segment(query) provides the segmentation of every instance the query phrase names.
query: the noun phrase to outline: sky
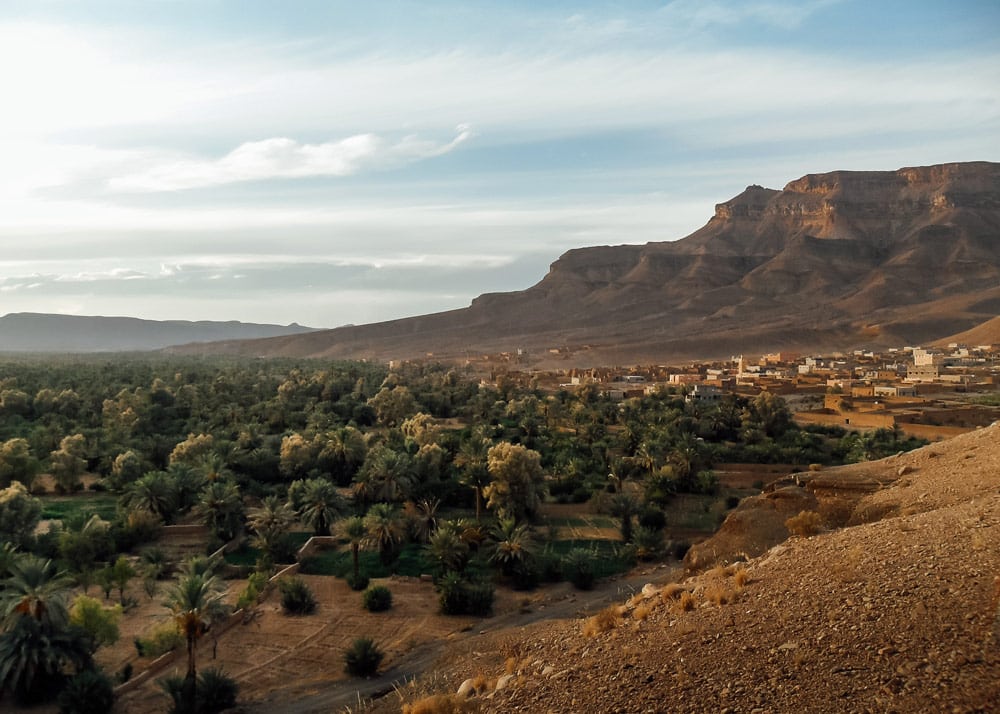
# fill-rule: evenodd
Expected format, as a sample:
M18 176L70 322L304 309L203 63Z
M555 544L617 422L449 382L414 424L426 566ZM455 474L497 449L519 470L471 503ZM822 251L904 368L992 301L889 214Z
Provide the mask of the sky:
M954 161L1000 160L1000 4L994 0L675 0L671 2L459 1L372 2L236 0L2 0L0 24L0 311L246 321L336 327L465 307L479 293L525 289L540 280L557 257L571 248L679 239L709 220L716 205L755 183L778 189L804 174L842 169L881 170Z

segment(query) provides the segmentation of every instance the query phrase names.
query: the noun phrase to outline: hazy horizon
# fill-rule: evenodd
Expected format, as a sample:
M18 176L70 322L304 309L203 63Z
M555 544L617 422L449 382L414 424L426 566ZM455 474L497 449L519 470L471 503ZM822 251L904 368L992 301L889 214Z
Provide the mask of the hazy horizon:
M988 1L869 3L852 0L630 3L389 3L370 7L340 2L304 2L285 7L263 2L13 2L0 9L0 58L13 72L1 83L5 107L0 123L0 314L27 312L335 326L373 322L463 307L480 293L524 289L541 279L552 261L571 247L678 239L708 221L715 205L754 183L777 189L804 174L836 170L885 170L944 162L1000 159L1000 6Z

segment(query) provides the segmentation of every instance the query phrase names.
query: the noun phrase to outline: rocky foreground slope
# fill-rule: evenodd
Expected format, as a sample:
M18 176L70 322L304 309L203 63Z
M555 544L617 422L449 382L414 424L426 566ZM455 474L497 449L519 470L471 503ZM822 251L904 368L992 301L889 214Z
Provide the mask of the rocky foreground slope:
M876 172L841 171L808 175L787 184L781 191L755 186L719 205L705 227L678 241L584 248L566 252L539 283L524 291L479 296L468 308L430 315L268 340L213 345L210 349L244 354L392 359L433 355L444 358L525 349L534 354L569 346L580 360L603 364L687 357L699 358L782 349L813 351L926 343L974 327L1000 315L1000 163L971 162Z
M894 480L892 485L860 498L846 518L850 525L806 537L793 537L745 563L717 567L677 584L651 584L622 604L588 619L547 623L512 633L474 638L441 662L438 687L451 689L447 697L408 702L404 712L465 710L507 712L1000 712L1000 425L996 425L884 461L847 467L845 479L871 469L873 481ZM451 694L468 677L462 698Z

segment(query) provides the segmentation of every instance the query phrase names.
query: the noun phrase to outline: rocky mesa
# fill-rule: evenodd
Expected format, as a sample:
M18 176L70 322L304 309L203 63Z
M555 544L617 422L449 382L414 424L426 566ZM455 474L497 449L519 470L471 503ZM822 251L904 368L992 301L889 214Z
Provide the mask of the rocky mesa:
M430 315L266 340L231 342L193 349L249 354L391 359L433 355L444 358L521 349L536 351L571 346L594 364L693 357L710 357L780 348L804 351L889 346L928 342L972 329L1000 315L1000 163L969 162L875 172L838 171L804 176L777 190L754 186L716 207L714 216L697 232L677 241L574 249L561 256L541 281L525 291L481 295L467 308Z

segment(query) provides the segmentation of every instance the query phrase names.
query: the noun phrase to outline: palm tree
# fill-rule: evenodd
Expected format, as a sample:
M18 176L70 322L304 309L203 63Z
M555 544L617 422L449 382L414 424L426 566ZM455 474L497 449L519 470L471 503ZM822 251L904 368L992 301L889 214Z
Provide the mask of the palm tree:
M176 507L175 495L170 476L164 471L153 471L145 474L127 486L121 500L122 506L129 511L135 510L148 512L161 518L168 523L172 520Z
M329 532L331 525L346 509L346 505L334 486L331 482L321 478L305 480L301 493L297 499L300 502L291 504L298 513L301 520L312 528L315 535L323 535Z
M431 535L425 549L429 556L439 565L441 572L463 572L469 558L469 545L462 540L460 528L455 522L446 522Z
M534 559L535 542L529 527L525 524L519 524L512 518L508 518L501 521L491 529L491 537L493 541L489 558L490 562L500 567L501 571L504 575L511 575L519 568L527 566Z
M396 451L384 445L376 448L369 452L364 466L355 479L355 498L361 501L376 499L382 501L399 502L404 500L412 488L413 474L412 458L406 453Z
M234 482L227 480L211 480L201 493L193 511L212 532L223 541L230 541L236 534L242 525L244 512L243 503L238 487Z
M632 541L632 519L639 511L639 503L635 496L630 493L619 492L612 498L611 509L612 514L621 519L621 533L623 541L627 543Z
M437 511L441 503L440 499L433 499L425 498L414 504L408 502L405 507L406 514L410 524L412 534L416 542L426 543L437 526Z
M270 557L274 557L276 549L295 521L295 515L289 505L276 496L267 496L260 507L250 509L248 513L248 521L252 529L256 534L254 541L256 546L265 551Z
M385 566L395 559L398 546L402 543L404 531L401 520L395 506L387 503L378 503L371 507L364 519L367 535L366 543L370 547L379 551L380 559Z
M21 616L28 616L38 621L48 628L61 629L67 626L69 619L66 600L73 581L63 572L57 570L52 561L33 555L25 555L9 566L10 575L4 582L4 588L0 596L0 602L5 623L12 624Z
M92 658L87 638L74 628L54 628L30 616L19 616L0 637L0 692L11 691L18 705L28 705L49 699L61 690L68 677L68 670L78 672L92 667Z
M459 479L462 484L473 489L475 497L476 518L477 522L481 520L481 515L483 496L483 490L492 480L487 466L489 449L492 444L489 440L479 435L475 435L462 443L454 459L454 464L461 470Z
M324 468L328 469L338 484L344 485L348 484L365 460L367 449L362 433L355 428L347 426L330 432L326 435L326 440L318 456L318 460Z
M198 640L208 631L214 621L218 620L225 607L221 600L226 588L221 580L208 569L200 571L190 564L182 570L177 581L171 585L167 592L167 598L164 604L172 613L179 631L186 640L188 663L184 686L188 711L194 711L194 706L196 687L196 648Z
M368 530L364 519L358 516L353 516L337 522L332 529L334 534L338 537L348 541L352 550L354 580L357 581L360 576L359 559L359 550L365 542L368 535Z
M217 453L212 452L206 455L199 461L198 468L202 475L209 483L226 480L232 477L232 471L230 470L224 457Z

